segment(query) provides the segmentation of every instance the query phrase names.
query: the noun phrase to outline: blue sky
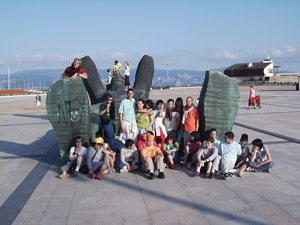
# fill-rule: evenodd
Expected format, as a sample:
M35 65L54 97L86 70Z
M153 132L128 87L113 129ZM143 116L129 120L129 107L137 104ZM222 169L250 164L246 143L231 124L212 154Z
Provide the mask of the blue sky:
M135 0L130 1L74 0L47 0L0 0L0 74L6 74L8 66L11 73L24 70L47 69L65 69L69 60L90 55L99 69L112 68L114 60L118 59L122 64L127 60L132 68L136 68L139 61L145 53L153 57L156 69L165 69L168 62L170 70L174 69L203 70L230 66L235 63L258 62L266 58L268 53L275 64L285 70L300 72L300 31L299 27L300 17L300 1L296 0L283 1L273 0L219 0L209 1L193 0L181 1L153 0L149 1Z

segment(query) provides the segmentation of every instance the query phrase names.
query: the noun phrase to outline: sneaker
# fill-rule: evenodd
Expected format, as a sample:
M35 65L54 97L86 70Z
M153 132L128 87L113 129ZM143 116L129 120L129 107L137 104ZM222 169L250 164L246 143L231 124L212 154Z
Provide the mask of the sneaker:
M200 172L196 171L195 171L193 175L193 177L199 176L200 174Z
M255 171L254 168L250 167L249 167L245 170L249 172L254 172Z
M271 169L269 168L267 169L262 172L271 173Z
M102 180L102 176L101 175L97 175L93 178L95 179Z
M228 180L229 176L228 172L227 174L226 172L223 177L224 180Z
M69 177L69 174L63 174L59 175L59 178L64 179Z
M165 168L169 168L170 166L169 162L165 163Z
M181 166L185 166L184 167L187 165L186 161L181 161Z
M174 170L176 169L175 166L175 164L173 162L171 165L170 163L170 168Z
M210 179L214 179L215 177L215 176L214 172L211 172L209 176Z
M120 169L120 173L123 173L123 169Z
M206 179L210 177L210 173L206 173L206 174L204 178Z
M150 181L152 179L154 179L154 173L152 172L150 172L149 177Z
M158 177L158 178L163 179L165 179L165 176L163 172L159 172Z
M188 169L191 169L192 166L191 163L188 163L187 166Z
M78 171L75 171L73 175L73 177L77 177L78 175Z

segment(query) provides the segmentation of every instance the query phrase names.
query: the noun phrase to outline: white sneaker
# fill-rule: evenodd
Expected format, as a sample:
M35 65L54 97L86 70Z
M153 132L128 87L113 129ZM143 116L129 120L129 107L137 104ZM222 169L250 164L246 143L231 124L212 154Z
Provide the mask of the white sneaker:
M254 172L255 170L251 167L249 167L245 170L249 172Z

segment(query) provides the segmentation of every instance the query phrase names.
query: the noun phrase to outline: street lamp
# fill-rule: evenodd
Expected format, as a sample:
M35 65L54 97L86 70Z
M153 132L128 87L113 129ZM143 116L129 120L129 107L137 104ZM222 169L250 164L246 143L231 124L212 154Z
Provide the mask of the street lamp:
M167 87L169 87L168 74L169 63L166 64L167 72Z

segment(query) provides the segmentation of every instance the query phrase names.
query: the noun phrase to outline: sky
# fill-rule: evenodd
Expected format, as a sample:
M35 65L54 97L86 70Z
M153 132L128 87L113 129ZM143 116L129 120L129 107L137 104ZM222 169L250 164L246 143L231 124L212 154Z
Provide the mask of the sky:
M26 70L49 69L66 69L69 60L88 55L93 59L98 69L112 68L116 59L123 64L127 60L132 68L136 68L143 55L153 56L155 69L166 69L166 64L169 63L169 70L178 69L193 70L197 71L217 68L228 67L237 63L260 62L269 54L275 66L281 66L282 70L296 72L300 72L300 31L299 27L300 19L300 1L296 0L212 0L171 0L112 0L108 1L100 0L0 0L0 74L7 74L8 66L10 73Z

